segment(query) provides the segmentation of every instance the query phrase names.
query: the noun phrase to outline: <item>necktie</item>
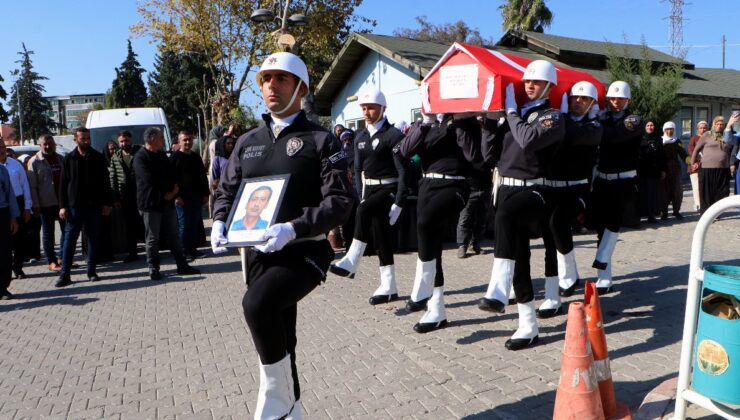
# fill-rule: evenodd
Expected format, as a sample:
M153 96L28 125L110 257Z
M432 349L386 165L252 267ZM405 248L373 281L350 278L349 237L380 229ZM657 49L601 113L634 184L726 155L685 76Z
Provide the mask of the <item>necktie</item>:
M281 125L275 124L273 127L273 133L276 138L277 138L281 131L286 127L285 125Z

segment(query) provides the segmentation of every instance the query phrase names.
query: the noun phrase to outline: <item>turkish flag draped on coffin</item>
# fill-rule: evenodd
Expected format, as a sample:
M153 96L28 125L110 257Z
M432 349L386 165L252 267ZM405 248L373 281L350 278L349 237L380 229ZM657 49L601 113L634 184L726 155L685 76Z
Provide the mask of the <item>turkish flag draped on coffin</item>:
M498 111L504 109L505 89L509 83L514 83L517 101L520 106L527 102L521 78L526 67L532 60L508 53L483 48L462 43L454 43L423 80L421 84L422 112L433 114L448 113ZM556 66L558 83L550 90L549 97L552 108L559 108L563 96L576 82L583 81L591 82L597 87L599 94L599 104L603 110L604 87L596 78L588 73Z

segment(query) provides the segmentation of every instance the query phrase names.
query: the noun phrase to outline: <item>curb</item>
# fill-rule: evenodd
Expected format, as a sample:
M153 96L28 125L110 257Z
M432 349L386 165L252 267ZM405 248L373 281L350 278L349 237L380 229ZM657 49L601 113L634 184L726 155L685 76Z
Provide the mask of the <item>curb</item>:
M662 419L666 413L669 406L673 403L676 393L678 376L668 379L649 392L643 400L633 417L635 420Z

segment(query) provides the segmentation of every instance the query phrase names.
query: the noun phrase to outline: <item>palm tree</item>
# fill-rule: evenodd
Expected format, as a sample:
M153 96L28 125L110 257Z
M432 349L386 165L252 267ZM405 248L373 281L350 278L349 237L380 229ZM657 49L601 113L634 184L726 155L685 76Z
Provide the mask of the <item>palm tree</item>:
M505 31L513 29L526 31L543 32L545 27L549 27L552 21L553 17L552 13L545 4L545 0L508 0L499 7L503 18L503 30Z

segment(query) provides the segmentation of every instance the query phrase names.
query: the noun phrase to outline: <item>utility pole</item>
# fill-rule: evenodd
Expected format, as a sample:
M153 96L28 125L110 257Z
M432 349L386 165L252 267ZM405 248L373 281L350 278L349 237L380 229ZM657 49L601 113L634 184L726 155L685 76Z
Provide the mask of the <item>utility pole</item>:
M725 69L725 62L726 44L726 37L723 33L722 40L722 68Z
M671 6L671 13L669 17L670 23L670 33L671 55L678 58L682 58L684 53L683 48L683 12L684 0L670 0Z

